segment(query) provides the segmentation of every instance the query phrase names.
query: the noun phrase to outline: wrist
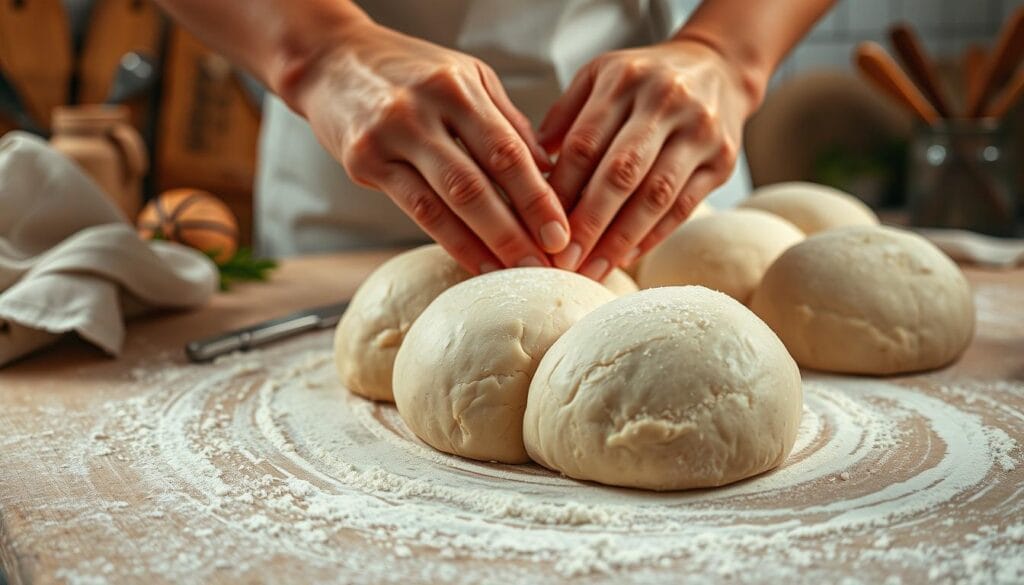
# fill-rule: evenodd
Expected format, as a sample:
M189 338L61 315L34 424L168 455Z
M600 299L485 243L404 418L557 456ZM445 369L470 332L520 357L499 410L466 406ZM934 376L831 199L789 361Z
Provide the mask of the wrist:
M682 42L697 43L714 52L729 65L730 73L734 78L746 99L747 109L744 115L749 116L760 106L763 100L771 73L771 67L767 59L754 48L741 41L737 43L725 42L716 35L698 29L685 26L668 42Z
M330 15L306 30L286 31L281 34L273 65L268 78L271 90L281 98L288 106L301 115L305 116L304 98L321 73L328 58L340 49L353 46L366 30L377 25L359 9L352 10Z

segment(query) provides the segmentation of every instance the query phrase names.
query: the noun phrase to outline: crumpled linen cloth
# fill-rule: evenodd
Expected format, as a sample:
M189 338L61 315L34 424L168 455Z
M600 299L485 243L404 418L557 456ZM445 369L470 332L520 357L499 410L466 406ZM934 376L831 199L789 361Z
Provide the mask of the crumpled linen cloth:
M959 262L973 264L988 268L1011 269L1024 263L1024 239L998 238L964 230L927 228L914 228L917 232L937 246L953 259Z
M217 290L218 275L216 266L205 255L179 244L162 241L147 242L140 239L124 215L74 162L50 148L47 143L27 133L11 132L0 138L0 367L24 355L56 341L62 335L72 331L114 357L120 353L125 339L124 319L157 308L187 308L204 304Z

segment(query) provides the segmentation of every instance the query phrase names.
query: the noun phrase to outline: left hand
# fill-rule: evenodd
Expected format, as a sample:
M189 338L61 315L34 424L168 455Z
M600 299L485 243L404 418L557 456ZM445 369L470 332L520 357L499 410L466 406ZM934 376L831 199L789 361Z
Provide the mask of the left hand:
M582 68L563 96L554 104L540 128L540 140L545 147L560 154L549 180L569 214L571 243L553 258L556 266L599 280L615 267L628 264L665 238L711 190L726 181L735 165L744 122L755 104L738 68L710 46L695 40L674 40L656 46L605 53Z

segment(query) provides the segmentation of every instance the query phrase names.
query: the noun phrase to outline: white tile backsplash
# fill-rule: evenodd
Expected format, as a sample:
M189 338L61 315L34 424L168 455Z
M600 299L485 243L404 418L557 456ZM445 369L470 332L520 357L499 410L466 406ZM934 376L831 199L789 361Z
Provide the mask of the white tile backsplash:
M934 57L951 59L959 56L968 43L981 41L990 46L1000 26L1013 11L1024 4L1024 0L840 0L830 13L823 19L791 54L776 74L775 83L804 71L826 67L848 70L853 47L862 40L875 40L888 47L887 30L893 22L904 20L912 25Z

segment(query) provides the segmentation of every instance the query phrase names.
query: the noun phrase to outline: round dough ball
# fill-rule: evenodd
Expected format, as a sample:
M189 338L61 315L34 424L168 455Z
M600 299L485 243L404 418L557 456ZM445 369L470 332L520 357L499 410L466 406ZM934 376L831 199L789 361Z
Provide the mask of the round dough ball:
M701 201L691 212L691 213L683 223L715 213L714 208L709 205L706 201ZM635 282L638 277L641 264L657 246L644 255L635 260L628 266L623 269Z
M392 373L395 357L406 333L423 310L443 291L471 277L442 247L435 244L421 247L398 255L384 263L368 277L358 289L337 327L334 340L334 354L337 370L343 385L353 392L370 399L392 401Z
M802 412L802 391L799 369L775 334L747 308L726 295L698 286L649 289L602 306L569 329L542 359L530 387L524 422L524 440L528 453L536 462L574 478L622 486L662 490L720 486L773 469L785 460L795 441Z
M639 289L636 283L624 270L616 268L611 271L601 283L617 297L624 296L638 291Z
M940 367L955 359L967 346L973 335L975 316L970 286L957 265L924 238L906 231L882 226L855 226L816 234L786 252L770 267L752 301L751 308L775 330L799 364L805 367L836 372L864 374L898 374Z
M578 274L551 268L514 268L486 274L461 283L438 296L413 325L398 353L394 370L394 397L401 417L417 436L438 450L479 460L521 463L529 461L522 440L523 417L530 380L543 354L572 324L597 307L615 298L604 286Z
M834 228L857 225L879 225L879 220L876 214L861 200L849 194L834 188L809 182L786 182L769 185L755 190L750 197L741 203L740 208L757 209L777 215L789 221L808 235Z
M638 282L642 288L676 285L700 285L723 292L746 304L768 267L786 249L804 239L804 235L790 223L774 215L758 210L736 209L713 214L684 224L650 254L641 267Z

